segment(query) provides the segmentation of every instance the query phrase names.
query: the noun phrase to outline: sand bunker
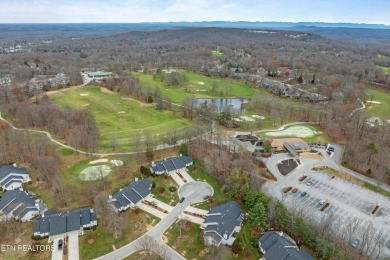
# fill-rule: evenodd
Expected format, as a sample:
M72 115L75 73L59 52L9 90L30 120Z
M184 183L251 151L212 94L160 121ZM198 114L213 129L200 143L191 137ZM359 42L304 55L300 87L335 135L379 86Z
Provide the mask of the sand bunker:
M81 93L80 96L88 96L90 94L86 93Z
M293 126L283 130L270 131L265 133L266 136L273 137L290 137L305 138L312 137L316 135L322 133L320 132L314 131L308 127L304 126Z
M196 82L200 85L205 85L205 83L203 82Z
M122 166L124 164L123 161L119 160L112 160L110 161L113 165L118 166Z
M252 122L256 121L255 120L254 118L247 116L240 116L241 119L245 121Z
M378 125L383 126L384 124L383 120L381 118L377 117L372 117L366 120L368 121L366 121L370 126L374 126Z
M266 118L264 116L256 115L252 115L252 117L258 119L263 120Z
M104 163L108 162L108 159L100 159L96 160L89 162L89 164L91 164Z
M127 112L124 111L121 111L117 112L117 114L123 114Z
M111 172L112 171L110 166L106 165L100 165L96 166L92 166L88 167L81 172L80 175L80 179L84 181L98 180L103 178L110 174Z
M381 102L377 101L367 101L367 103L378 104L383 104Z
M174 69L165 69L161 71L164 71L162 72L169 73L176 72L176 70Z

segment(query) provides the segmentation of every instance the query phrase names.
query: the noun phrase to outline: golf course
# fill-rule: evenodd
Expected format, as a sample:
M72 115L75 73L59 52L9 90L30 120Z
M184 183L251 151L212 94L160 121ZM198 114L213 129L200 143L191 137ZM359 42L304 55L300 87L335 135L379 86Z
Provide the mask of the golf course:
M185 86L175 87L168 86L162 82L154 79L152 74L136 73L134 74L140 79L140 83L145 86L159 87L164 97L169 97L174 103L180 103L185 97L193 95L198 98L210 98L233 97L242 98L240 97L252 98L256 90L242 84L238 84L230 79L224 79L207 77L197 73L184 71L177 71L185 74L189 82ZM214 92L212 90L214 84Z
M143 137L148 133L162 138L168 130L183 130L191 125L190 121L180 118L175 117L171 112L165 111L161 112L156 110L153 106L138 101L130 98L123 98L116 93L110 92L100 87L93 86L89 87L85 87L56 92L50 94L51 99L57 104L63 108L67 106L90 109L93 114L100 129L100 149L107 151L112 148L112 143L116 142L119 150L132 150L131 142L135 133L140 132Z

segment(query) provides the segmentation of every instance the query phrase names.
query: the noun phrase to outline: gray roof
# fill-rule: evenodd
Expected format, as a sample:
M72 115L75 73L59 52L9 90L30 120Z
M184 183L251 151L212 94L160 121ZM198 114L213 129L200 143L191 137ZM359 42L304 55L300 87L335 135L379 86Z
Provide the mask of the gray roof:
M187 164L191 164L193 162L192 158L191 158L187 156L178 156L176 157L157 162L152 164L151 168L151 172L160 172L169 171L167 172L174 171L180 169L185 168Z
M33 232L36 233L44 234L48 232L50 236L54 235L63 234L67 232L79 230L81 229L83 225L88 225L92 221L96 221L97 219L96 213L90 208L80 208L72 211L68 213L57 213L53 210L50 210L48 216L47 214L43 217L34 223Z
M24 178L21 176L14 175L12 174L8 174L7 177L0 182L0 186L7 185L12 181L13 182L17 182L21 183Z
M299 152L303 150L310 149L310 146L304 142L286 142L282 145L294 156L297 156Z
M10 191L6 191L0 201L0 209L3 213L7 215L13 211L13 215L17 217L22 217L26 214L22 214L26 208L29 208L29 210L34 211L39 210L35 205L38 198L31 195L24 191L16 190L12 190Z
M20 168L12 166L6 165L8 166L2 166L0 169L0 180L2 180L8 176L9 174L14 173L26 175L29 175L26 169L24 168Z
M167 161L163 161L162 163L164 167L168 172L173 171L177 169L173 163L172 160L165 160Z
M113 195L112 200L113 205L118 209L122 207L126 207L131 203L135 204L137 203L150 194L150 190L152 185L152 182L148 179L141 179L130 184L125 187L120 191Z
M81 221L80 212L76 211L73 211L69 213L66 218L66 230L68 231L72 231L79 230L81 225Z
M240 205L233 201L231 201L226 203L219 206L214 207L209 211L208 216L205 220L204 224L218 223L215 225L209 225L205 228L205 232L214 232L218 233L222 238L225 233L229 237L237 226L240 226L243 220L243 216Z
M49 231L50 235L57 235L66 233L67 225L67 220L66 215L59 215L61 216L57 216L51 217L49 221L50 221Z
M290 246L296 246L296 244L283 235L281 237L277 232L269 231L264 233L264 234L259 240L262 249L265 250L264 258L271 260L275 259L298 260L314 260L315 258L313 257L304 250L298 250Z

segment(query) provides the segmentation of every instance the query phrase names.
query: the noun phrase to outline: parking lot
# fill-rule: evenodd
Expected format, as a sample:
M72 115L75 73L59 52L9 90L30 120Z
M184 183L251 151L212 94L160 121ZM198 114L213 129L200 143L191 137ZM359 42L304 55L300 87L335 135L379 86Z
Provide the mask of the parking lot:
M305 173L307 178L300 183L299 178L303 176L303 169L298 169L276 183L270 183L266 185L266 191L276 198L282 198L285 204L291 212L306 219L310 222L316 224L318 227L333 231L332 233L351 243L357 239L359 240L357 247L375 256L380 250L382 257L378 258L383 260L383 256L390 257L390 199L336 177L332 179L332 176L320 171L314 172L306 168ZM282 190L289 186L293 188L288 193L284 194ZM376 214L372 214L372 210L377 206L379 206ZM323 211L319 210L329 202L329 206ZM295 192L292 192L295 188L299 189ZM310 181L310 186L306 183Z

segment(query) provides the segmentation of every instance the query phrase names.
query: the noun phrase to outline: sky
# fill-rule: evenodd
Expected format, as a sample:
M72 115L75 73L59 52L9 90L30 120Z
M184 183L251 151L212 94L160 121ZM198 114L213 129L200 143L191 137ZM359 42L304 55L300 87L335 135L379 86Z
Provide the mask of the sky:
M0 23L128 23L149 22L210 21L267 21L290 22L341 22L383 24L390 25L390 0L102 0L0 0Z

